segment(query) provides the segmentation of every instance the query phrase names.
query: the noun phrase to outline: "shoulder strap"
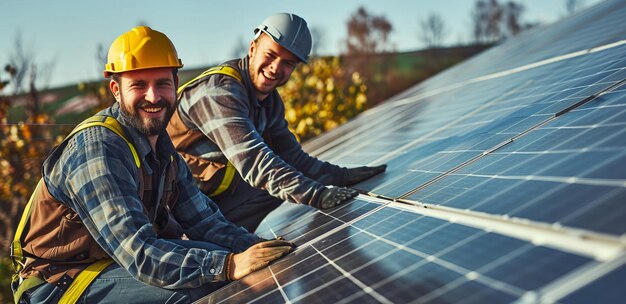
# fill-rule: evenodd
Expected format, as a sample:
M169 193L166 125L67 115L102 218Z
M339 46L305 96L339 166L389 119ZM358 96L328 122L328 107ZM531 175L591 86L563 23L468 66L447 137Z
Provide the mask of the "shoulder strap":
M228 65L224 65L210 68L191 80L179 87L177 92L179 99L181 93L190 85L197 82L202 79L210 75L217 74L221 74L229 76L234 78L241 82L242 78L238 70ZM231 162L227 162L223 179L215 191L209 194L210 198L211 197L218 195L225 191L231 184L235 174L236 170Z
M11 246L11 259L15 272L12 278L12 284L21 286L20 282L19 272L24 268L24 256L21 243L26 227L29 222L32 210L33 201L35 194L40 190L44 178L40 179L23 212L17 227ZM140 168L140 160L135 148L124 132L118 121L113 117L101 115L96 115L87 119L82 122L69 133L64 140L67 140L80 131L93 126L102 126L112 131L124 139L131 151L137 168ZM113 260L107 259L88 266L83 272L88 269L91 271L82 276L83 279L78 280L81 276L82 272L71 285L70 288L77 284L80 291L79 296L100 271L110 264ZM22 293L20 292L15 299L17 304ZM68 298L74 299L73 295ZM73 304L77 301L73 299ZM26 289L22 288L22 292Z
M125 134L121 126L118 121L114 118L110 116L99 115L95 115L87 119L79 124L65 139L69 138L78 132L89 127L96 126L102 126L112 131L124 139L130 149L134 159L137 168L140 168L140 160L137 152L134 146Z
M78 276L74 279L72 283L64 293L58 303L61 304L73 304L77 302L80 297L94 279L98 276L100 272L113 263L113 259L104 259L95 262L90 265L78 274Z
M19 284L20 276L19 278L19 273L24 267L24 260L25 260L22 249L21 240L23 234L26 226L29 221L32 210L32 203L36 193L39 191L43 182L43 178L39 180L39 181L34 191L25 207L17 227L11 246L10 251L11 249L10 255L13 266L15 272L12 277L12 284L16 285ZM20 299L16 298L16 303Z
M184 91L186 87L202 79L207 76L215 74L221 74L229 76L234 78L241 82L242 78L239 72L234 68L230 66L225 65L223 66L219 66L210 68L191 80L187 82L179 87L177 93L179 94Z

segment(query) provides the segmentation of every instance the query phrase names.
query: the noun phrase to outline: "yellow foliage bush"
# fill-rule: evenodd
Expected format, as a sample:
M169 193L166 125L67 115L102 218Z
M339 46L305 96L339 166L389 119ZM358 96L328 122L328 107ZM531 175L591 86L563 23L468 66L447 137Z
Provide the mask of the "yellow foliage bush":
M278 89L285 104L286 111L285 115L291 129L301 141L305 141L332 129L344 123L366 109L367 99L366 95L367 87L358 73L346 74L338 57L326 57L324 58L314 58L306 65L300 65L292 74L291 78L286 85Z

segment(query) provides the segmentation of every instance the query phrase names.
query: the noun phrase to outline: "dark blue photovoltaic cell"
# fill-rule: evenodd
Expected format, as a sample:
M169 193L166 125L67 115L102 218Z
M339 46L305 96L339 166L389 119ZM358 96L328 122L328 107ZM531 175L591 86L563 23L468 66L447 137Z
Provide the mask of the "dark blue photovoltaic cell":
M626 153L626 121L614 123L604 123L608 120L626 113L626 90L621 89L607 94L530 132L517 140L465 167L422 190L411 195L407 198L422 202L497 214L502 214L587 229L620 235L626 233L626 221L622 220L626 212Z
M465 281L459 285L450 289L447 289L437 295L435 295L424 300L431 303L466 303L468 304L473 303L477 304L488 303L510 303L517 299L517 297L496 289L489 288L483 284L473 281Z
M381 205L373 203L356 200L349 204L345 204L330 210L317 210L307 206L300 205L288 204L283 208L278 209L276 213L264 220L255 233L266 239L272 239L278 236L281 236L298 244L302 244L312 240L329 230L336 228L375 209Z
M251 278L261 283L251 284L249 276L240 283L234 283L213 294L214 300L223 297L229 300L274 297L278 283L289 300L295 302L318 298L330 301L383 298L395 302L405 302L421 298L453 298L463 291L476 287L474 302L484 299L493 299L497 304L518 297L526 291L541 287L589 262L588 258L543 247L538 247L526 242L460 225L419 215L409 211L395 208L382 208L362 219L356 221L308 246L303 247L263 271L252 274ZM476 281L465 276L468 271L474 271L480 279ZM497 288L489 285L486 279L502 282ZM364 292L360 286L369 286L375 294ZM395 228L390 223L402 223ZM401 237L386 238L397 235Z
M196 302L198 303L245 303L254 299L268 292L276 290L277 286L268 269L264 269L247 276L235 283L232 283L224 287L202 299ZM261 293L257 292L260 290L265 291Z
M280 303L284 301L284 298L280 292L280 291L276 290L263 296L259 298L254 299L248 303Z
M308 250L300 256L303 261L299 261L296 265L281 265L277 265L271 268L275 274L276 280L279 284L283 285L299 279L305 277L301 274L311 274L315 271L327 265L327 260L318 254L313 250ZM293 266L295 268L283 268L289 266L289 267ZM296 258L294 257L292 260Z
M512 253L528 245L527 243L519 240L506 237L492 233L488 233L472 240L440 256L441 259L457 265L461 265L468 270L476 270Z
M626 265L622 265L622 266L588 285L574 292L568 296L560 300L561 303L583 304L586 303L622 303L626 297L626 290L624 287L624 279L626 276Z
M410 284L398 284L394 281L390 281L377 288L379 290L384 290L391 298L400 303L407 303L415 299L418 299L436 290L461 278L461 274L457 273L439 265L432 263L426 263L417 268L413 267L404 277L399 280L400 282L411 278Z
M265 235L272 235L270 230L278 228L283 229L288 229L289 226L294 226L298 224L302 221L316 213L315 209L304 205L294 204L284 204L274 212L280 212L280 215L276 216L270 216L266 217L255 233Z
M319 291L302 298L297 299L295 303L337 303L341 300L346 298L362 290L363 289L353 283L353 282L346 278L342 278L331 283L333 284L325 288L325 290L333 290L333 292L324 292L324 290ZM371 298L366 298L368 303L378 303L376 302L372 302Z
M420 102L401 104L402 112L392 112L393 116L415 113L415 107L421 109L417 118L410 119L389 117L383 112L380 118L367 116L368 128L364 128L363 139L359 134L349 133L351 142L332 150L352 159L361 159L360 163L367 162L372 155L379 159L383 154L396 153L402 147L401 153L391 159L384 157L389 166L388 173L360 184L356 187L389 197L397 197L473 157L547 120L556 113L624 79L626 73L624 69L625 63L620 54L626 52L626 46L620 46L611 52L598 52L558 62L509 76L525 83L512 88L499 82L497 87L486 89L483 82L468 85L440 94L439 98L429 98ZM412 133L413 141L393 141L398 135L390 137L388 133L406 132ZM378 130L378 124L371 120L400 121L394 125L385 124ZM343 158L324 153L321 157L341 163ZM456 95L454 91L463 91L463 97ZM352 161L345 161L346 165L359 163ZM415 122L410 129L403 126ZM472 92L475 86L476 93Z
M559 303L623 303L626 277L623 247L626 233L626 83L626 1L608 0L568 17L552 25L531 29L427 80L368 111L348 123L303 145L306 151L318 158L349 167L387 163L386 172L353 186L378 198L361 197L327 211L286 203L264 220L256 233L266 239L282 236L298 245L296 251L198 301L202 303L474 303L549 302L560 296ZM557 240L536 235L536 228L549 229L574 243L564 248ZM518 231L499 229L501 224L516 224ZM567 279L576 275L575 285ZM602 240L601 249L594 244Z
M483 233L479 230L474 228L458 225L448 225L440 227L440 229L410 242L406 245L408 247L424 253L433 255L441 253L441 251L446 250L451 246L475 237Z
M485 273L484 275L495 278L500 281L528 290L536 289L566 274L590 261L590 259L556 250L543 247L535 247L522 252L522 253L502 264L497 264L493 267L488 266L478 270Z
M289 299L293 299L298 297L301 295L314 290L332 281L337 278L342 278L341 274L334 266L327 264L312 272L304 274L299 272L300 276L295 280L289 282L289 284L282 282L283 289ZM355 292L359 287L354 286ZM313 258L324 259L318 256ZM346 285L355 285L353 284L343 284Z

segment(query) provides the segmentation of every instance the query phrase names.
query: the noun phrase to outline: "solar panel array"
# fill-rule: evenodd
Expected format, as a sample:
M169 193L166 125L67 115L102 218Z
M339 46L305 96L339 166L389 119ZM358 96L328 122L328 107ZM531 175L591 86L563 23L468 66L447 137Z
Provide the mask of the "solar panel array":
M296 251L269 266L215 292L198 302L271 303L507 303L511 302L618 303L626 297L626 119L626 1L614 0L602 3L552 25L528 31L389 100L351 122L306 144L305 149L319 158L346 166L388 163L388 172L355 186L365 193L353 201L326 212L286 202L266 219L257 232L266 239L281 236L300 245Z

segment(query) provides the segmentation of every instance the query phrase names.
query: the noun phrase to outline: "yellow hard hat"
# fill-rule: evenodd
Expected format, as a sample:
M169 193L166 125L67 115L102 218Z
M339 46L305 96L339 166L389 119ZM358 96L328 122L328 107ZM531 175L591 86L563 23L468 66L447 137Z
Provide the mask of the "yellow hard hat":
M175 47L166 35L158 31L153 30L149 27L145 26L138 26L123 34L116 39L111 45L108 53L108 57L103 76L108 77L113 73L117 73L143 69L169 67L176 68L180 68L184 65L178 57Z

